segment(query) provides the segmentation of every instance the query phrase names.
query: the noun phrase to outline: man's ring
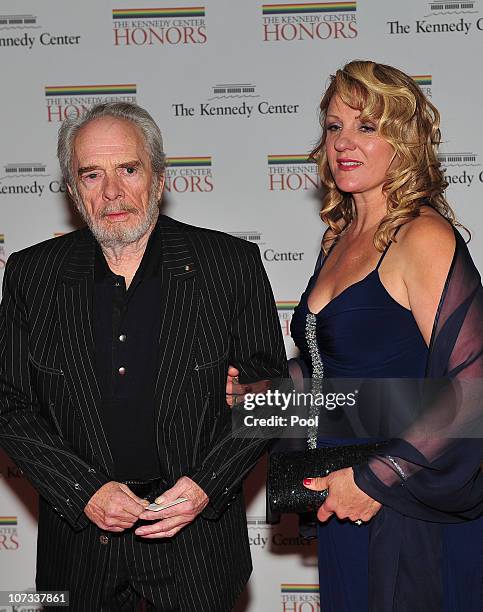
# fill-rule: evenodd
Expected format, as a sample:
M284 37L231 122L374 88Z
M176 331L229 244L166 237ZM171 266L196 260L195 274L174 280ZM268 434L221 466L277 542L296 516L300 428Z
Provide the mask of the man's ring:
M354 521L354 524L358 526L361 526L363 523L364 522L360 519L358 519Z

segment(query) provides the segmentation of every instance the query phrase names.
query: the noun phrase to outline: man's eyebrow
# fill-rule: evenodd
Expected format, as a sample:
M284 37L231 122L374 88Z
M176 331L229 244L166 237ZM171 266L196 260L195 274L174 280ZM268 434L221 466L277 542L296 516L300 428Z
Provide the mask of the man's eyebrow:
M120 168L135 167L135 168L143 166L140 160L131 160L133 161L129 161L118 164L116 167Z
M78 176L80 176L85 173L91 172L92 171L101 169L100 166L94 165L89 166L79 167L78 172L77 170Z

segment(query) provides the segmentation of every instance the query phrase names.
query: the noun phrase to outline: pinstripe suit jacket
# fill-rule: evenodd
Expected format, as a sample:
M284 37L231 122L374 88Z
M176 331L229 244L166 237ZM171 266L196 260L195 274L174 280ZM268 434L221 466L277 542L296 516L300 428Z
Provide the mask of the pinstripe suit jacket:
M230 412L225 404L224 389L228 362L236 365L247 380L286 376L285 352L273 296L256 246L218 232L192 227L163 216L159 218L163 249L158 258L163 296L159 307L161 326L159 341L155 423L158 453L163 476L172 484L183 474L192 477L210 496L210 504L199 518L174 538L171 544L175 557L181 610L229 610L248 578L251 568L240 482L264 450L260 442L254 444L232 438ZM92 311L95 241L89 230L85 229L28 248L11 256L6 267L0 321L0 443L36 487L40 495L37 577L37 588L71 590L71 596L82 592L84 610L97 609L108 550L103 534L82 511L95 490L113 478L113 462L99 413L101 396L94 369Z

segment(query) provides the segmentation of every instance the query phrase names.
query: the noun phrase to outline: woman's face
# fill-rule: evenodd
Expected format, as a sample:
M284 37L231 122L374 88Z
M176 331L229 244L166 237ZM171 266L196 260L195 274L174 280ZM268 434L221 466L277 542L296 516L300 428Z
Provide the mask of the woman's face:
M347 105L336 95L331 100L327 111L326 124L326 152L329 166L334 179L339 190L350 193L354 195L359 194L366 197L382 196L382 187L385 181L388 170L394 158L394 151L391 145L383 138L377 134L377 123L370 121L361 122L359 118L361 111L353 109Z

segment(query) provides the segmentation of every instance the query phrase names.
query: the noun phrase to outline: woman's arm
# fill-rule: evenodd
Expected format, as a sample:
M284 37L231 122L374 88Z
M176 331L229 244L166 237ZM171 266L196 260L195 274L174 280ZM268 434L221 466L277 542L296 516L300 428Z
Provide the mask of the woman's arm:
M427 345L429 346L436 314L455 249L455 238L452 226L436 212L428 210L419 217L401 228L398 237L398 267L407 292L408 303L420 331Z

